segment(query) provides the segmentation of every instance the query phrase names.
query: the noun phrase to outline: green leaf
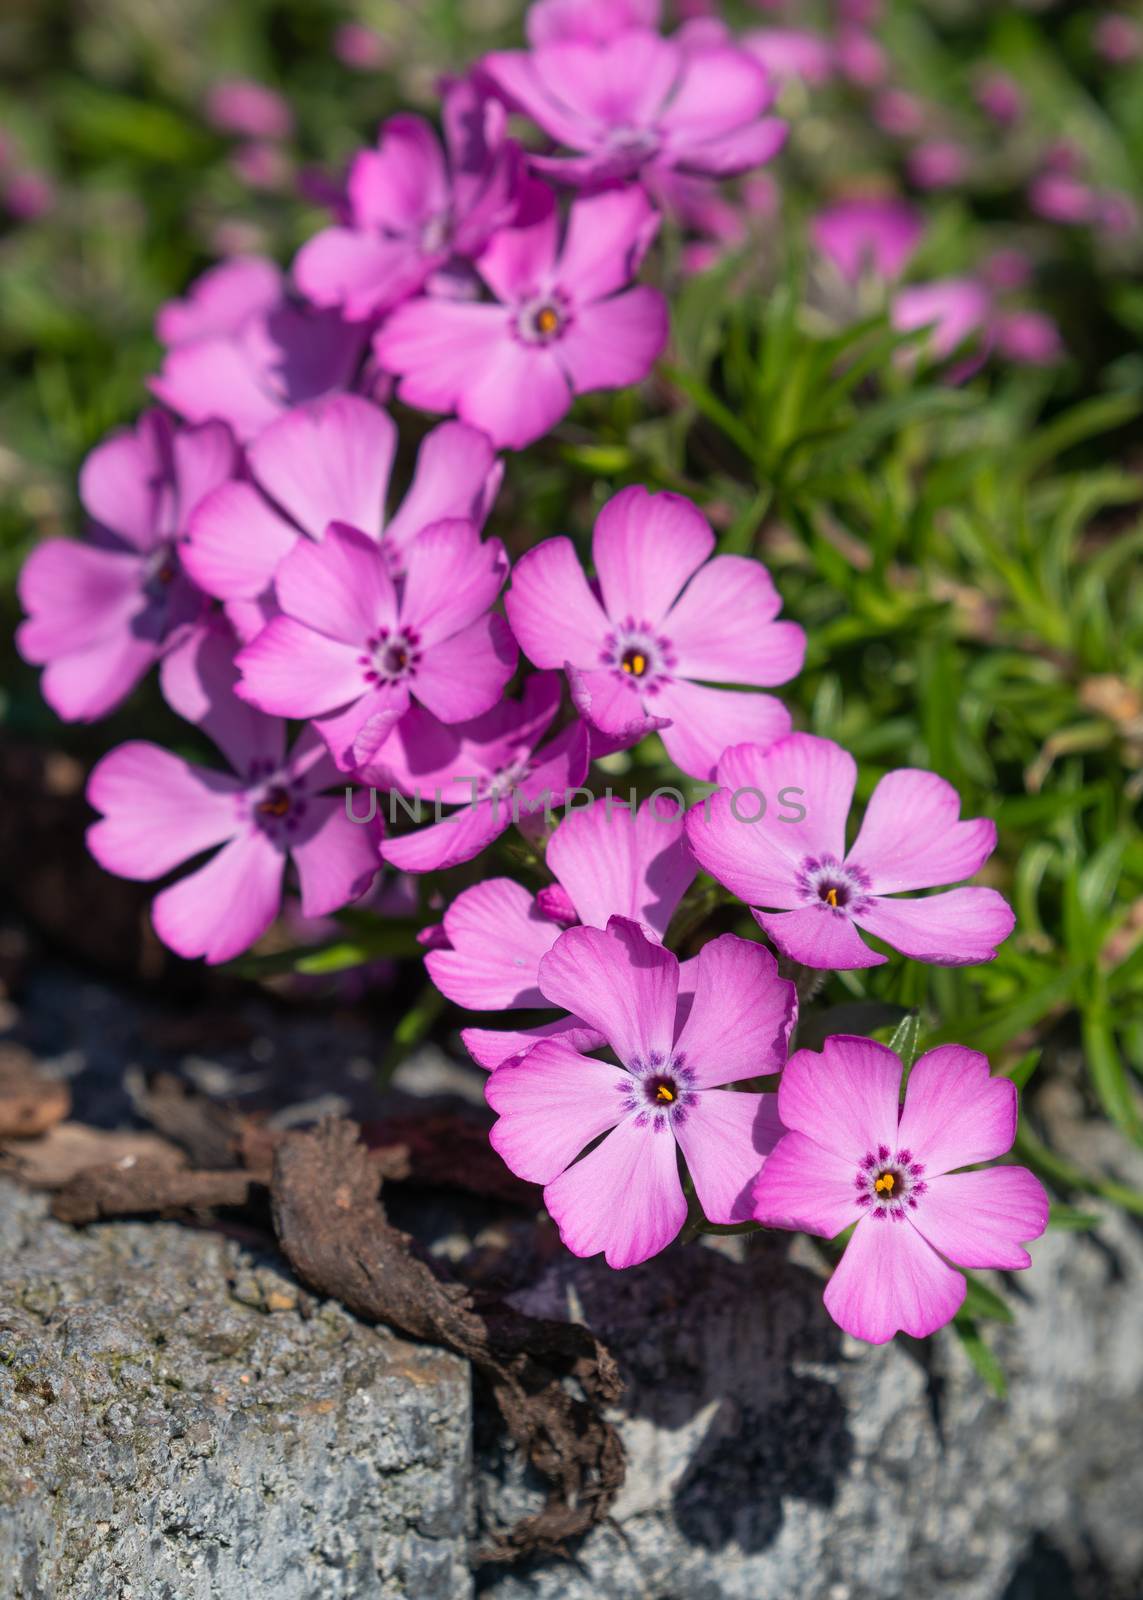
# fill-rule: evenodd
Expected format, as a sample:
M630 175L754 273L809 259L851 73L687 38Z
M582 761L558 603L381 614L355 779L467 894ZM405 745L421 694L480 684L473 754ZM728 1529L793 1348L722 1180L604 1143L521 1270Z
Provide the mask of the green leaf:
M959 1314L969 1319L984 1319L1010 1323L1014 1321L1013 1314L1004 1300L993 1290L967 1272L963 1272L967 1283L966 1297Z
M1000 1399L1007 1397L1007 1380L1001 1365L972 1320L958 1316L953 1325L956 1335L978 1374Z
M1103 1220L1099 1215L1059 1203L1052 1203L1049 1212L1049 1226L1060 1230L1083 1231L1093 1229Z
M906 1070L911 1068L918 1054L921 1028L918 1013L912 1012L903 1018L894 1030L887 1042L888 1048L894 1051L901 1059Z

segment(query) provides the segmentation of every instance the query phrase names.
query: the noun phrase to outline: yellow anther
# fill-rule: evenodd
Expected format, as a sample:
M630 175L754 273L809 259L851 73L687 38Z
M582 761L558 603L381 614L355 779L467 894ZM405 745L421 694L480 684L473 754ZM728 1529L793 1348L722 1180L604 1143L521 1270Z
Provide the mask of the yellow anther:
M561 321L556 310L549 306L544 306L537 315L536 322L538 330L545 335L553 334L558 328Z
M281 817L287 814L290 808L290 801L288 795L282 791L278 791L257 806L260 813L268 816Z
M836 888L830 888L827 893L826 899L830 907L837 908L838 904L838 892Z
M890 1172L886 1172L875 1180L875 1188L878 1193L892 1194L895 1184L895 1179L894 1174Z
M666 1103L674 1102L675 1094L666 1084L661 1084L657 1087L656 1094L656 1099L661 1102Z
M646 669L647 664L645 656L637 651L622 661L622 669L626 672L638 676L642 676Z

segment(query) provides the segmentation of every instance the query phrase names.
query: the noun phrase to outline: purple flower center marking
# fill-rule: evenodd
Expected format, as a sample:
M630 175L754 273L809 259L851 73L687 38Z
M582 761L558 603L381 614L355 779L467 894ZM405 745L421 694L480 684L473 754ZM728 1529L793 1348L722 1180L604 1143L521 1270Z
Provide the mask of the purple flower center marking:
M240 804L240 810L248 810L248 816L264 834L276 842L286 843L299 827L307 809L306 793L301 782L290 777L288 773L276 772L262 786L251 788ZM250 773L255 780L265 776L269 763L257 762Z
M635 1114L635 1126L648 1128L655 1132L665 1131L685 1121L690 1109L697 1104L697 1094L693 1088L695 1073L687 1066L683 1055L665 1056L662 1052L652 1051L645 1060L633 1062L629 1070L630 1075L619 1087L624 1114Z
M862 1159L855 1180L858 1206L867 1209L867 1214L878 1219L903 1220L908 1210L917 1210L918 1200L926 1191L927 1186L923 1179L924 1168L907 1148L892 1153L887 1145L881 1145L874 1151L869 1151Z
M366 642L367 653L359 657L359 664L365 668L364 676L367 683L373 684L394 682L414 676L421 659L419 633L407 627L390 632L388 628L379 628L376 634Z
M671 670L676 666L677 660L670 639L656 634L651 624L628 616L605 637L600 657L601 665L616 671L632 690L655 695L662 685L671 681Z
M805 857L797 873L796 884L805 901L839 915L857 915L868 907L870 878L861 867L850 863L843 865L830 855L817 858Z
M550 344L562 337L570 322L570 310L565 297L557 288L547 295L526 302L518 311L515 323L515 331L518 338L528 345Z

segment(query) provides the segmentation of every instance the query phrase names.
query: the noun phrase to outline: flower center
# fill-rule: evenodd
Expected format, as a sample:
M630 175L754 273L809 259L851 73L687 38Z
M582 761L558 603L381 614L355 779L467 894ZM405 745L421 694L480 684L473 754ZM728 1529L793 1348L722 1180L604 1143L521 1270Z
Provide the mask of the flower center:
M862 1160L855 1179L858 1205L867 1210L869 1215L879 1219L902 1220L908 1210L916 1210L919 1198L926 1192L927 1185L923 1180L924 1166L914 1159L910 1150L904 1148L893 1153L887 1145L881 1145L874 1151L869 1151Z
M289 812L291 801L288 793L282 786L275 786L257 806L259 814L270 817L279 818L283 817Z
M819 907L830 914L843 915L857 915L868 906L869 876L863 869L852 863L841 864L830 855L817 858L804 858L796 877L797 886L805 903Z
M599 659L600 664L617 672L633 691L638 686L639 692L654 695L663 683L669 683L677 659L669 639L656 633L650 623L628 616L605 637Z
M677 1082L672 1076L662 1075L645 1080L643 1087L644 1098L654 1106L670 1106L678 1100L680 1090Z
M262 833L277 842L283 842L298 829L307 811L305 790L296 782L285 775L267 783L260 791L256 790L248 802L252 818ZM257 778L265 775L265 769L259 762L250 776Z
M633 1061L628 1074L619 1086L623 1114L634 1114L634 1125L657 1132L676 1127L685 1121L689 1112L697 1103L693 1070L689 1068L683 1055L667 1055L656 1051L650 1053L646 1059Z
M570 310L565 298L557 289L548 294L525 303L519 310L516 320L516 334L526 344L549 344L562 337L570 322Z
M412 629L400 629L393 632L381 627L373 638L367 641L367 653L359 657L359 664L366 669L364 674L366 681L372 684L396 682L414 676L421 659L419 635Z
M648 667L648 659L642 651L634 646L624 652L620 664L623 671L636 677L643 677Z

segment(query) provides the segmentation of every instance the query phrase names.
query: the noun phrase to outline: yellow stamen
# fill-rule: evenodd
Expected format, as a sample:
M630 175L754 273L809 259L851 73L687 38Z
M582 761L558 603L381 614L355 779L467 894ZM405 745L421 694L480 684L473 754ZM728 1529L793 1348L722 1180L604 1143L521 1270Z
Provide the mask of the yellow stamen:
M261 814L277 817L285 816L290 808L289 796L284 793L278 793L260 804L258 809Z
M545 306L538 313L536 319L537 327L541 334L548 335L555 332L559 326L559 315L551 306Z
M875 1188L878 1193L892 1194L895 1184L895 1178L893 1173L888 1172L883 1174L875 1181Z
M826 899L829 905L835 909L838 905L838 892L836 888L830 888L827 892Z
M636 652L628 659L623 659L622 668L625 672L638 676L642 676L646 669L646 658L640 653Z
M656 1091L656 1099L661 1102L666 1103L674 1102L675 1094L666 1084L660 1084Z

